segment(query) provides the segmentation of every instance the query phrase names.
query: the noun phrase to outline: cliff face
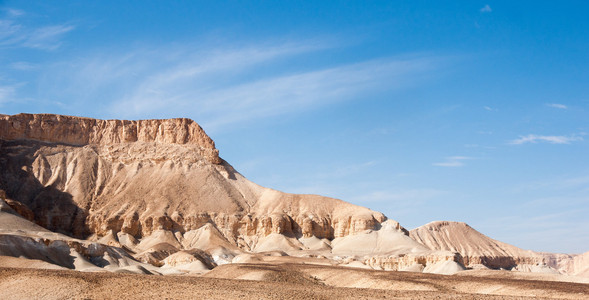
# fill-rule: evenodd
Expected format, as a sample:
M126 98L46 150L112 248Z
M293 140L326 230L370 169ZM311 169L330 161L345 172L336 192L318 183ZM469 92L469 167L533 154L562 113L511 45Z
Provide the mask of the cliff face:
M34 233L47 229L68 235L54 240L69 241L73 236L117 248L95 254L82 248L76 243L56 243L57 247L76 249L76 253L98 261L125 248L137 259L155 265L186 263L205 260L197 249L207 251L215 262L226 263L242 251L289 251L294 254L339 257L364 257L361 263L379 269L442 272L453 272L466 266L483 265L493 268L510 268L546 264L565 272L587 274L587 256L545 255L523 250L488 238L463 223L447 222L432 222L408 233L401 225L380 213L336 199L314 195L289 194L262 187L249 181L220 158L213 142L197 123L186 119L127 121L111 120L107 121L64 116L20 114L13 116L0 115L0 208L22 216L43 227L29 225L29 231ZM14 218L0 224L0 231L10 227L11 234L22 231L23 223L14 222ZM22 248L0 247L0 251L18 257ZM59 264L70 267L71 261ZM30 244L28 237L20 240ZM44 252L33 257L45 257ZM167 256L179 254L165 261ZM10 241L19 241L9 236Z
M104 120L47 114L19 114L14 116L0 115L0 139L9 140L34 140L46 142L80 146L87 145L110 145L134 142L152 142L168 144L186 144L197 145L201 153L210 163L217 164L221 162L213 141L195 121L183 118L177 119L132 121L122 120Z
M22 114L14 116L0 116L0 188L6 191L8 198L29 208L36 223L51 230L79 237L127 234L135 239L142 239L162 230L172 232L179 241L188 233L208 223L214 224L231 244L250 250L256 239L252 236L262 237L275 233L298 237L313 237L331 239L378 227L386 218L382 214L335 199L320 196L288 194L261 187L247 180L219 157L213 142L195 122L185 119L132 121L107 121L63 116Z

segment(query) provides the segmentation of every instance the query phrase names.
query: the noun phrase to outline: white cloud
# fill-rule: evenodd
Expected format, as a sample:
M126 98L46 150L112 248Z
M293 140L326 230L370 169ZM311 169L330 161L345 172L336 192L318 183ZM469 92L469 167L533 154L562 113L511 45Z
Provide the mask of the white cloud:
M344 101L356 96L363 92L385 89L395 89L403 86L403 75L410 76L415 72L425 67L428 62L419 60L413 61L378 60L374 61L319 70L265 79L211 92L205 95L200 103L200 108L214 114L221 113L217 119L208 123L212 126L216 126L243 121L255 118L260 118L285 114L323 105L337 101Z
M21 38L17 36L17 33L23 28L19 25L14 23L13 21L9 20L4 20L0 19L0 45L9 45L17 42L21 40Z
M433 163L432 165L436 166L445 167L459 167L464 166L464 161L466 160L470 160L474 159L472 157L458 156L453 156L451 157L447 157L444 162Z
M553 144L569 144L576 141L583 141L583 137L575 135L567 136L554 136L540 135L530 134L526 136L521 136L517 139L510 141L509 144L515 145L519 145L527 143L532 143L545 142Z
M426 77L444 58L419 55L400 57L392 57L354 63L317 67L312 69L298 68L286 70L271 67L287 60L295 60L336 46L313 41L269 43L246 47L224 47L220 51L186 45L164 48L141 49L89 56L55 65L44 78L41 88L62 98L66 97L97 103L93 98L100 91L100 102L104 107L107 117L134 118L184 116L196 119L208 130L213 130L234 124L274 116L297 113L335 102L355 99L381 91L398 89L414 85Z
M479 10L481 11L479 12L488 13L492 12L492 11L491 7L487 4Z
M20 62L15 62L10 64L10 66L12 69L24 71L31 70L35 68L36 66L33 64L28 62L22 61L18 61Z
M8 15L15 17L19 17L25 14L25 12L21 10L10 8L6 8L5 11L6 11Z
M9 85L7 86L0 86L0 104L7 102L12 101L15 96L16 92L17 86L13 85Z
M546 104L546 106L554 108L562 109L566 109L568 108L567 106L563 104L553 103L548 103L550 104Z
M484 106L483 108L488 111L498 111L498 109L492 108L488 106Z
M4 19L0 19L0 46L9 47L18 47L33 48L47 50L54 50L60 47L62 38L66 33L75 29L75 26L71 25L47 25L33 28L25 26L21 22L17 22L18 18L25 14L23 11L9 9L8 12L9 18Z
M68 25L52 25L38 28L28 33L28 37L27 35L22 42L22 46L32 48L47 50L54 50L60 47L61 43L61 38L64 34L73 30L76 26Z

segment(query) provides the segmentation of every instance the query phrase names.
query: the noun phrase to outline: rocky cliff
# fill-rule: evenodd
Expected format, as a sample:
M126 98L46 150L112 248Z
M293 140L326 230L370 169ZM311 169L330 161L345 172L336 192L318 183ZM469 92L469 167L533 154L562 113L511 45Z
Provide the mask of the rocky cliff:
M195 121L183 118L176 119L131 121L125 120L105 120L48 114L20 114L12 116L0 115L0 139L9 140L33 140L45 142L78 146L89 145L111 145L135 142L151 142L167 144L185 144L196 145L200 154L213 164L217 164L221 162L213 141Z
M328 240L375 228L386 219L382 214L335 199L320 196L288 194L261 187L247 180L220 158L213 142L195 122L185 119L130 121L111 120L107 121L64 116L20 114L0 117L0 186L15 205L21 204L29 208L36 223L48 229L79 238L111 236L118 238L122 235L140 240L162 230L169 232L179 241L187 234L209 223L214 225L230 243L247 250L252 250L259 238L274 234L297 237L314 237Z
M30 257L70 268L73 262L67 253L84 256L79 260L101 268L109 265L146 267L132 258L154 266L198 265L197 270L206 269L218 264L242 261L243 257L258 252L329 258L331 263L367 266L378 269L432 272L450 274L469 266L483 265L492 268L531 270L546 264L567 273L587 274L587 256L540 254L522 249L490 239L463 223L447 222L433 222L408 232L396 221L387 219L383 214L336 199L315 195L289 194L263 187L249 181L220 157L213 141L196 122L186 119L127 121L103 120L44 114L38 115L20 114L15 116L0 115L0 196L2 212L0 216L0 237L16 245L0 246L0 255L19 256L28 246L35 248ZM55 257L65 256L68 261L46 260L50 252ZM15 220L14 215L24 216ZM163 270L149 269L157 273Z

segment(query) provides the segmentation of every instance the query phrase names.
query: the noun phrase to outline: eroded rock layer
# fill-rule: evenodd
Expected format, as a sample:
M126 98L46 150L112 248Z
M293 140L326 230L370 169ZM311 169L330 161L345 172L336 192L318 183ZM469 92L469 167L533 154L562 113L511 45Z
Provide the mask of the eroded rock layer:
M81 146L90 144L97 145L110 145L134 142L152 142L170 144L189 144L198 146L197 150L210 162L216 164L221 162L213 141L196 122L186 118L159 120L142 120L138 121L120 120L99 120L95 119L48 114L20 114L12 116L0 115L0 139L9 140L31 140Z
M186 272L203 272L224 263L259 262L267 255L310 257L352 267L452 274L468 267L480 266L528 271L551 271L588 276L588 255L545 254L528 251L490 239L463 223L449 222L432 222L409 232L394 220L388 220L383 214L336 199L315 195L288 194L260 186L247 180L220 157L214 143L196 122L186 119L128 121L103 120L44 114L38 115L20 114L12 116L0 115L0 239L8 243L0 245L0 255L38 260L61 267L88 270L107 269L159 274L176 274Z
M556 273L585 276L583 272L587 266L582 261L582 255L544 253L526 250L495 240L477 231L465 223L458 222L436 221L419 227L410 231L411 238L433 250L450 251L460 254L458 262L468 267L474 267L483 266L494 269L503 269L533 272Z
M9 198L30 208L37 224L51 230L82 238L92 235L103 236L121 232L140 239L158 230L166 230L181 235L209 223L214 224L232 244L250 250L256 240L248 237L274 234L332 239L378 227L386 218L382 214L335 199L320 196L288 194L261 187L247 180L219 158L213 142L195 122L185 119L134 121L107 121L51 115L22 115L0 117L0 169L0 188L5 190Z

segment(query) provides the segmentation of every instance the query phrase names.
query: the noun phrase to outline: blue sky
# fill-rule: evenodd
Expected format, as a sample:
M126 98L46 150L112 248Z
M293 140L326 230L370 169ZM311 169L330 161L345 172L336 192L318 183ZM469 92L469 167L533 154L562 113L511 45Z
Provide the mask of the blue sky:
M53 113L111 119L132 119L188 117L200 123L216 142L222 156L253 182L287 192L323 194L381 211L410 229L434 220L463 221L491 237L529 250L576 253L589 251L589 53L589 4L585 1L370 1L280 1L90 1L66 2L0 1L0 113Z

